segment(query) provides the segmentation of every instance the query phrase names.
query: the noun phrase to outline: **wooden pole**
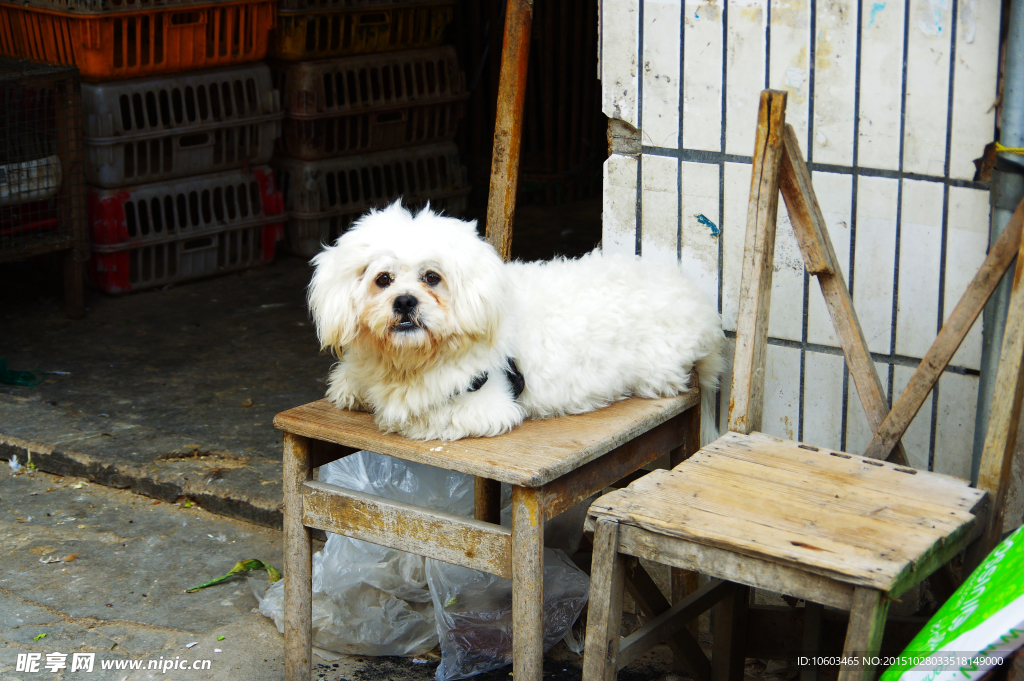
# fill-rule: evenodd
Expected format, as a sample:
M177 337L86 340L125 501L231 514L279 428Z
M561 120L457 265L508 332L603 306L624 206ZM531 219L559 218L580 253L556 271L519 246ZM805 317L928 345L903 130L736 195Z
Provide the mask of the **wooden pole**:
M508 0L506 15L494 136L491 176L486 227L486 237L506 262L510 257L518 178L523 117L533 9L533 0Z
M486 237L504 261L510 259L519 168L519 164L533 9L533 0L508 0L503 41L495 125L486 230ZM475 518L494 523L499 523L500 484L495 481L477 477L475 481Z

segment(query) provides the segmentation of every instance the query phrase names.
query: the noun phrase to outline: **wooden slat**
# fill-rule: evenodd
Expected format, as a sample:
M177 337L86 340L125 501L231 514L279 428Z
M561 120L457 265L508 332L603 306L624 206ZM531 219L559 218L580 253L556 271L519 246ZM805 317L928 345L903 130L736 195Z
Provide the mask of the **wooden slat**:
M620 669L631 663L650 650L660 642L676 635L682 634L688 622L712 606L722 598L731 587L726 581L714 579L693 594L680 601L646 623L623 640L620 644L616 666Z
M509 0L507 4L495 125L486 232L487 238L505 261L510 258L519 169L523 112L525 100L533 8L533 0Z
M412 440L393 433L382 433L368 413L337 409L326 400L320 400L278 414L273 421L278 429L313 439L322 440L517 485L538 487L596 459L692 407L699 407L699 393L694 391L677 397L653 399L634 398L618 402L595 412L544 420L528 420L506 435L488 438L468 438L452 442Z
M786 124L785 145L780 184L782 194L804 261L807 272L813 275L834 274L838 268L834 254L824 245L830 242L827 237L828 230L814 192L810 174L800 153L799 145L793 126Z
M615 681L618 667L617 662L622 614L625 556L618 552L618 524L614 521L600 520L594 533L594 550L591 577L590 595L583 667L583 677L589 681Z
M311 481L302 486L303 508L303 522L308 526L392 548L509 578L512 574L511 563L511 534L508 529L476 520L362 493L323 483Z
M1018 253L1000 357L993 394L993 398L976 487L989 493L991 497L991 508L980 547L982 555L986 554L998 544L1002 530L1005 500L1010 484L1013 458L1015 454L1024 385L1024 280L1024 240ZM1023 201L1015 213L1015 217L1020 213Z
M880 493L899 494L909 498L929 503L941 502L944 506L971 512L982 498L984 493L970 487L968 481L952 476L932 472L920 471L890 463L866 459L860 456L806 445L763 433L744 435L728 433L704 448L703 452L754 462L769 462L772 467L802 475L825 475L854 484L865 486Z
M1024 200L1017 208L1003 232L992 247L986 259L940 331L901 395L865 450L864 455L873 458L884 459L909 426L968 333L1018 252L1024 220Z
M598 501L590 509L595 516L615 518L622 523L644 528L649 532L787 565L855 584L888 589L907 563L897 555L880 554L873 549L853 545L839 537L830 537L830 523L821 527L782 520L768 508L759 516L757 506L740 508L730 504L725 492L719 494L705 488L703 492L689 491L686 499L677 494L657 495L649 490L640 495L621 490ZM726 494L736 496L736 490L728 490ZM821 518L825 521L826 511L821 509ZM891 537L885 536L881 540L891 541Z
M728 426L729 430L744 433L760 429L763 409L764 374L772 276L781 162L783 149L783 128L785 119L786 93L766 90L761 95L753 160L753 173L748 211L741 284L744 295L740 297Z
M619 542L621 552L660 563L722 577L731 581L774 592L780 592L803 599L846 610L850 608L853 591L852 585L813 572L716 547L699 544L649 532L641 527L620 525Z
M762 433L754 433L745 436L729 433L707 447L696 458L702 460L717 457L726 457L731 463L717 462L727 471L735 460L765 467L757 471L758 476L778 471L780 476L791 475L795 485L810 475L829 480L829 484L855 486L873 494L902 496L900 503L905 503L943 515L951 509L971 513L983 496L981 491L971 488L966 480L947 475L916 470L849 454L821 449L814 451L802 448L798 443Z
M887 398L870 353L867 342L855 311L851 295L841 271L836 265L837 260L810 181L810 177L799 148L795 133L791 129L786 132L786 148L781 174L788 177L783 184L787 206L792 203L816 214L811 225L795 219L793 223L795 233L802 249L820 253L820 258L826 263L831 263L831 273L819 273L817 277L849 369L872 431L876 433L890 410ZM892 460L906 466L908 461L901 443L896 442ZM799 218L801 211L796 209L795 213ZM799 196L791 194L801 192Z
M785 524L811 524L824 508L839 521L812 526L852 544L870 548L876 546L877 537L874 533L906 532L908 538L921 537L926 543L945 532L951 532L974 520L967 512L951 512L950 507L932 502L922 508L893 495L876 493L858 486L844 483L833 484L824 476L815 479L795 480L787 474L766 466L731 460L727 469L696 461L685 469L686 487L678 493L696 491L701 485L712 486L726 493L743 494L748 489L751 501L771 503L771 513L780 515ZM746 502L737 501L738 508L747 508Z

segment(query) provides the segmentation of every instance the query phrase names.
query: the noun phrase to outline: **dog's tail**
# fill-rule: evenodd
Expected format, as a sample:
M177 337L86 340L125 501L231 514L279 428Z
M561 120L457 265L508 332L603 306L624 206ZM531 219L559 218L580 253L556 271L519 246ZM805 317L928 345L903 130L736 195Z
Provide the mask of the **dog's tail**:
M700 442L702 447L717 439L719 435L716 419L716 405L718 394L719 380L725 364L720 352L714 352L695 363L701 395L701 413Z

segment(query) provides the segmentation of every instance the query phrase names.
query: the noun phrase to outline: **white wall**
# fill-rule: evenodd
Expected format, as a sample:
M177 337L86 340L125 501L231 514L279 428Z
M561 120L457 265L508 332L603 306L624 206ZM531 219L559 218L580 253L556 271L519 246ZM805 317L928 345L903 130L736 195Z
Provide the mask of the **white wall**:
M994 135L1000 4L998 0L817 0L714 0L707 2L660 0L601 0L601 67L604 113L641 130L641 155L612 154L605 167L603 248L660 259L677 259L721 310L726 330L734 332L759 91L767 87L789 91L787 120L795 127L812 166L815 188L884 385L897 397L986 254L989 216L988 191L972 181L975 159ZM861 451L871 436L815 281L807 276L781 200L769 345L764 429L770 433L852 451ZM971 333L903 440L915 467L969 477L981 345L980 324ZM727 379L719 415L724 428L728 402Z

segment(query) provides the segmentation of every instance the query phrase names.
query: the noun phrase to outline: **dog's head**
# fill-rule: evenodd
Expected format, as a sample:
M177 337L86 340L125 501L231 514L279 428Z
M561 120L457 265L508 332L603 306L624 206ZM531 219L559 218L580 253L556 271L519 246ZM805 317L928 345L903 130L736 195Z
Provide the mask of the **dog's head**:
M493 248L476 234L475 222L465 222L424 210L414 216L397 201L386 209L370 212L312 260L316 268L309 289L309 304L322 348L331 348L340 356L344 348L358 342L395 359L454 352L474 343L493 341L505 309L508 292L502 262Z

